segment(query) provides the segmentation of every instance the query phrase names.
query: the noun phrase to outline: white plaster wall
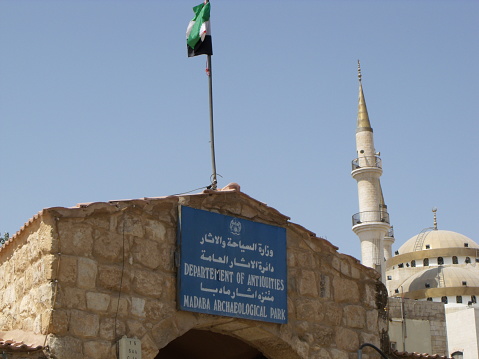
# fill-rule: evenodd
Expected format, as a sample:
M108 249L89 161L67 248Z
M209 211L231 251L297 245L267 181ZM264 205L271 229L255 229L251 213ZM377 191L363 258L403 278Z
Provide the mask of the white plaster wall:
M478 331L479 323L479 308L466 307L464 310L455 311L446 313L447 332L449 356L456 351L463 351L463 359L479 359L479 353L478 345L479 341Z
M430 325L429 321L412 319L406 319L405 324L404 336L405 348L403 342L403 324L399 321L390 322L389 331L390 341L396 342L396 347L398 351L402 351L424 353L432 353L432 349Z

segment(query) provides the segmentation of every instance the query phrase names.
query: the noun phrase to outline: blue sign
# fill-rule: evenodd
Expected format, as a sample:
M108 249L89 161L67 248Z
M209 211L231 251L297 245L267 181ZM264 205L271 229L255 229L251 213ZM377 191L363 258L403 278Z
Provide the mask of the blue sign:
M286 251L286 232L285 228L265 224L197 209L181 206L180 211L179 240L180 256L178 303L181 310L280 323L287 323L287 274Z

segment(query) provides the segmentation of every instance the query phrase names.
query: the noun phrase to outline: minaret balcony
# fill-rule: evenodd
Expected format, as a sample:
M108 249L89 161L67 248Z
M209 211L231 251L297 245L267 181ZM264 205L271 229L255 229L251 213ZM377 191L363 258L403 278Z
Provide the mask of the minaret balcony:
M363 224L375 222L381 222L389 224L390 222L389 216L388 212L382 211L363 211L365 212L360 212L353 215L352 217L352 221L353 227L360 224Z
M352 162L352 169L353 171L361 168L370 167L382 169L382 161L380 157L378 156L365 156L354 159Z

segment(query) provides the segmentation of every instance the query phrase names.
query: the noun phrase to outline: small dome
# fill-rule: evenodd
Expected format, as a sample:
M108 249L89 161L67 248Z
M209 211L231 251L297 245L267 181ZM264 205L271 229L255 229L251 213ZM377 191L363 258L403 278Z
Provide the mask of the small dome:
M418 290L423 290L427 288L435 288L468 287L479 287L479 270L475 267L469 265L468 267L459 267L455 266L441 267L442 266L430 268L415 274L405 281L402 286L405 293ZM462 284L466 281L466 285Z
M471 239L459 233L445 230L431 230L426 232L422 232L406 241L399 249L398 251L400 255L411 252L429 249L452 248L462 248L466 247L479 249L479 245L477 244ZM429 248L425 247L429 245Z

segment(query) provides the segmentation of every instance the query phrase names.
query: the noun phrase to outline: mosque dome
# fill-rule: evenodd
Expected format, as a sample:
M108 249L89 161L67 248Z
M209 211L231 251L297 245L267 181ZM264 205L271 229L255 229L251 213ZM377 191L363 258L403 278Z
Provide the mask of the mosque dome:
M479 245L466 236L456 232L445 230L435 230L424 231L414 236L404 243L398 250L399 254L402 254L429 249L461 248L467 247L470 248L475 248L479 249Z
M405 293L423 290L430 288L469 288L474 287L479 288L479 278L477 269L471 265L469 265L470 268L466 267L448 266L443 267L441 266L429 268L419 272L413 275L402 284L402 289Z

